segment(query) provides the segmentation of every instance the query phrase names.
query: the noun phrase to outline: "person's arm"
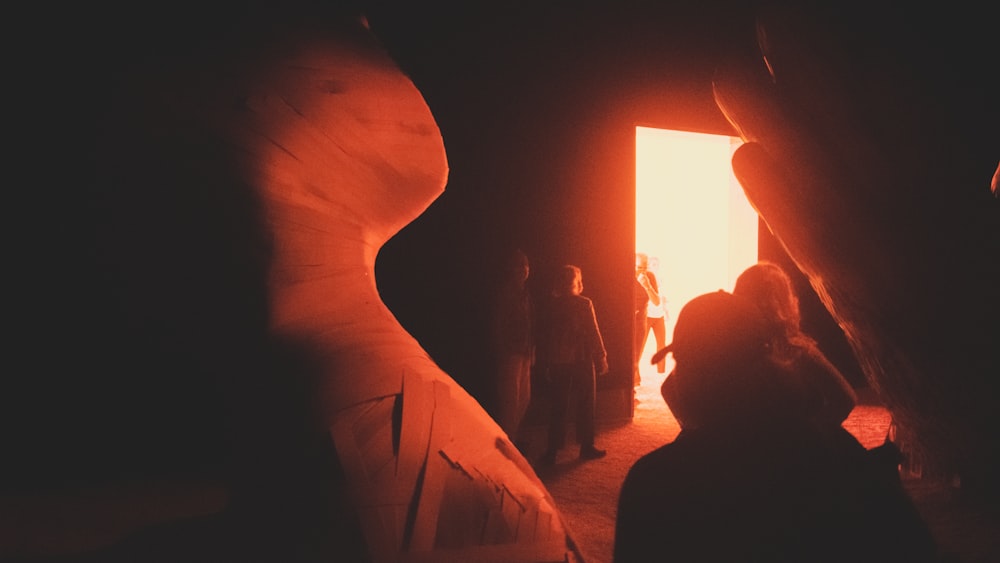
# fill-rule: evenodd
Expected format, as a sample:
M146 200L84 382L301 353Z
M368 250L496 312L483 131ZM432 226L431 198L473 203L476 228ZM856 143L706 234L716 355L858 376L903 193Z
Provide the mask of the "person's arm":
M591 353L595 366L598 375L602 375L608 372L607 353L596 317L596 313L592 302L588 298L587 303L587 308L590 319L587 325L587 331L588 349Z
M833 365L817 347L813 346L807 348L803 356L803 374L808 385L817 391L821 399L820 410L817 414L820 420L827 421L839 425L847 418L857 403L857 395L853 388L837 367Z
M641 275L638 278L646 293L648 301L657 307L660 303L660 298L654 275L650 272L646 272Z

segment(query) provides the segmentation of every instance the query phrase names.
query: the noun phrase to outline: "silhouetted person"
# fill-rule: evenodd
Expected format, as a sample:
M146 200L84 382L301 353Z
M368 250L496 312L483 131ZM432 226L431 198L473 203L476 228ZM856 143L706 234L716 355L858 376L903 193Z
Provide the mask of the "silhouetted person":
M801 330L799 304L790 278L779 265L765 260L749 267L738 277L732 293L755 303L763 313L770 335L771 359L801 377L806 397L808 414L818 422L840 425L854 408L857 398L853 388L843 375L825 356L815 340Z
M491 341L496 363L496 419L511 440L517 443L519 427L525 415L531 399L531 369L534 362L533 305L527 282L530 272L529 258L521 251L517 250L507 259L492 313Z
M570 412L574 413L577 440L580 445L580 459L594 459L604 457L607 451L595 447L595 399L596 385L595 374L605 374L608 370L606 352L592 301L581 294L583 289L582 273L579 267L565 264L558 273L554 289L539 320L538 361L549 384L551 399L547 448L540 461L544 465L554 464L559 450L565 446L567 422Z
M633 385L638 386L641 382L641 376L639 368L644 341L647 330L647 309L648 297L645 288L634 275L632 279L633 305L633 334L632 338L633 344L632 350L633 356Z
M642 339L639 353L641 358L650 330L653 334L657 351L666 346L666 300L662 294L656 272L659 261L656 257L647 258L645 254L637 254L637 280L648 282L642 286L647 294L645 331ZM658 374L665 374L665 359L661 359L655 363ZM643 264L640 270L639 256L643 256Z
M899 482L876 466L863 446L846 431L819 427L804 417L794 379L770 360L766 323L756 305L724 291L697 296L678 315L673 341L667 348L677 364L669 377L677 383L665 397L669 407L687 413L687 423L674 441L640 458L627 473L619 496L614 553L614 563L642 561L784 562L931 561L936 553L931 536Z
M634 344L635 348L634 352L636 364L640 361L649 330L653 329L655 335L656 327L652 326L650 321L656 321L649 317L650 307L659 307L661 303L656 275L648 269L648 256L643 253L635 253L635 274L637 285ZM638 385L642 382L637 368L634 379L634 385ZM659 327L662 333L662 316Z

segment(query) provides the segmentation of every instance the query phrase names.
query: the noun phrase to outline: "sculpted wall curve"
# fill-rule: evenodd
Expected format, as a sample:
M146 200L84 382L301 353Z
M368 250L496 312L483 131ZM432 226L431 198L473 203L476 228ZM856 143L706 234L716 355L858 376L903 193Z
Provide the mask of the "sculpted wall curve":
M994 348L998 335L1000 267L1000 202L989 185L996 166L995 110L965 116L977 99L916 54L924 52L902 39L892 19L875 19L866 34L849 28L856 20L822 17L823 10L763 9L758 23L758 58L732 62L717 74L714 85L717 104L747 142L734 156L733 167L748 197L843 330L869 382L892 412L898 444L905 452L909 471L950 483L975 500L998 499L995 475L1000 463L999 441L991 421L996 404L996 375L1000 370ZM967 53L948 62L958 68L984 60L983 53ZM911 65L896 64L901 52Z
M244 74L224 83L217 96L195 98L193 108L243 162L244 182L257 192L271 239L268 283L270 334L311 356L308 372L291 375L306 378L303 387L317 394L316 420L330 436L344 476L349 506L339 507L356 513L372 561L561 561L578 556L551 497L520 453L478 403L445 374L398 323L379 298L374 276L374 260L382 244L426 208L442 191L448 173L443 143L431 114L416 89L363 30L349 30L338 36L304 28L280 37L257 59L248 59ZM229 109L200 101L242 99L243 106Z
M380 246L425 210L444 191L448 170L442 137L425 101L360 18L322 11L297 13L298 6L281 13L233 18L190 43L179 40L111 60L87 113L94 140L86 148L86 171L78 179L95 209L94 271L101 272L107 331L119 336L120 364L106 368L151 389L175 386L183 399L164 410L155 399L116 389L122 400L181 421L192 393L211 392L224 438L206 445L200 456L222 461L210 503L204 494L194 509L166 514L138 497L142 515L125 523L100 512L80 529L63 530L26 521L3 542L21 556L104 550L108 560L371 561L433 561L562 562L581 558L552 498L527 461L478 402L441 370L381 301L373 274ZM147 435L136 450L157 449Z

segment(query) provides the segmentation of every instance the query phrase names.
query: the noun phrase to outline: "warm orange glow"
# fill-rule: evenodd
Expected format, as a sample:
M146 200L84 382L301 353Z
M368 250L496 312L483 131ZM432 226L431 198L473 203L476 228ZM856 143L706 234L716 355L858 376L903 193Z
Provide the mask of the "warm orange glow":
M734 137L641 127L636 127L636 250L657 258L660 264L656 270L662 293L668 301L667 342L671 339L674 319L682 306L693 297L717 289L731 290L736 278L743 269L757 261L757 215L748 202L732 171L731 156L742 140ZM648 364L655 346L651 334L639 366L644 385L661 383L663 377ZM668 356L667 372L672 367Z

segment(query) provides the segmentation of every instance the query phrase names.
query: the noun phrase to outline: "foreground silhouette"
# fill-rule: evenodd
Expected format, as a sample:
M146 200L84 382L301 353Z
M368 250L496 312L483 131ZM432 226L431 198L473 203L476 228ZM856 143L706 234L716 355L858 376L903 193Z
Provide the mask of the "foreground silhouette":
M846 430L813 423L805 411L804 395L792 375L773 362L768 352L769 332L758 308L753 303L722 291L694 298L680 311L669 351L677 364L663 388L667 404L680 420L683 429L674 441L640 458L627 473L620 493L615 533L614 556L615 563L670 560L685 561L769 562L930 561L937 557L933 539L901 484L893 466L884 466Z

